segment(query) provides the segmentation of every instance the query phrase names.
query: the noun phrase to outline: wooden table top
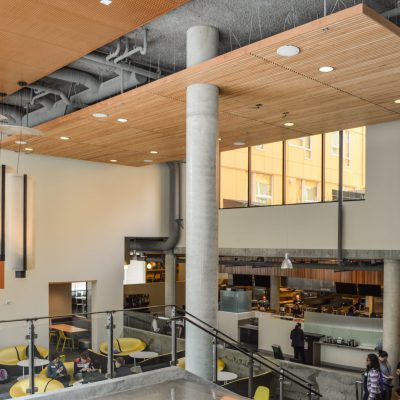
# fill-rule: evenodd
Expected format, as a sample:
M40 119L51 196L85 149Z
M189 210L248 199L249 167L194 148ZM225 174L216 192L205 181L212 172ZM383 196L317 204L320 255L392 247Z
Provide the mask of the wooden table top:
M49 326L51 329L60 330L69 333L74 333L85 332L88 330L86 329L81 328L66 324L54 324Z

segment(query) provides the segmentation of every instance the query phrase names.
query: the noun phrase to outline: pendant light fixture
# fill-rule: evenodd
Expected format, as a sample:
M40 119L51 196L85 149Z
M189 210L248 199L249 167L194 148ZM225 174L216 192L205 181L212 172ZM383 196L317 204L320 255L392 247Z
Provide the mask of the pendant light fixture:
M281 265L281 269L293 269L293 266L291 261L288 256L288 253L285 253L285 257Z

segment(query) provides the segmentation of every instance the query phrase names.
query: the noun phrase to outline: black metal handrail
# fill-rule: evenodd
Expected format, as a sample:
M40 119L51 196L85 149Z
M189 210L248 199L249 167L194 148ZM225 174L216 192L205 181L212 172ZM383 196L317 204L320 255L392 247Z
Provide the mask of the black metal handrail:
M310 382L302 378L290 371L282 367L278 364L262 355L258 352L253 352L257 354L256 355L256 356L275 366L279 368L285 372L285 374L288 374L307 384L311 383ZM197 317L190 313L178 307L177 306L177 310L178 310L185 313L191 317L202 323L212 329L216 332L232 341L233 342L240 346L242 346L242 344L238 341L232 338L224 333L213 327L209 324L203 321Z
M252 354L245 350L241 347L228 342L228 341L219 335L219 331L212 327L211 326L212 331L209 330L188 318L184 316L177 317L171 318L171 320L181 320L183 319L199 329L203 331L208 334L214 338L227 344L254 361L258 362L269 369L276 373L281 377L284 377L289 380L296 384L302 388L312 393L314 396L323 397L320 393L311 388L311 384L299 377L291 372L292 378L286 377L285 371L278 365L277 365L279 369L272 367L266 362L262 361L258 359ZM210 325L199 319L200 318L195 317L197 320L205 325ZM228 335L223 334L224 337ZM229 339L233 339L228 336ZM306 382L307 385L303 384Z

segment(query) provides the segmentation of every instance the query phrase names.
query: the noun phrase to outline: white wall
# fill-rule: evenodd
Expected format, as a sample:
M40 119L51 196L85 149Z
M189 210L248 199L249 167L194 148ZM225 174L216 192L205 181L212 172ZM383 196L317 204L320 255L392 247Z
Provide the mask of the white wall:
M344 202L344 249L383 250L400 250L400 237L399 232L400 215L400 121L366 127L366 201ZM281 248L306 249L337 249L337 203L327 203L323 204L312 204L225 210L219 210L219 248L254 248L277 249Z
M29 264L33 267L27 273L27 279L16 279L14 272L6 269L5 289L0 291L0 320L38 316L47 316L49 311L48 296L48 282L77 281L95 281L92 300L92 311L118 309L123 307L123 286L124 236L147 236L151 237L167 235L167 205L164 200L168 173L164 166L152 166L135 168L28 154L20 154L19 173L28 173L30 182L30 191L28 200L33 211L32 240L33 251L30 252ZM7 165L10 172L17 164L17 153L2 150L1 155L1 162ZM0 346L22 342L22 337L11 337L0 330ZM46 344L47 334L44 327L40 340Z

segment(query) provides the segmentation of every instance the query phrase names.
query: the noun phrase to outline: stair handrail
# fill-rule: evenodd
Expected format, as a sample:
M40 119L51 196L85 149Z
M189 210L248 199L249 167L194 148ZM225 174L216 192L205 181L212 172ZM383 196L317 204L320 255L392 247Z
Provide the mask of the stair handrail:
M248 357L254 361L258 362L269 369L276 373L281 377L284 377L310 392L315 396L319 398L323 397L320 393L315 390L311 388L311 384L299 377L292 373L291 372L292 377L285 376L285 372L279 365L278 368L272 367L266 362L260 360L255 357L250 353L241 347L228 342L225 338L221 337L221 336L217 330L197 317L195 317L198 321L209 327L210 327L211 331L200 325L189 318L185 316L179 316L177 317L171 317L170 319L171 321L184 320L216 339L221 341L229 345L241 353ZM308 383L307 386L304 382ZM189 317L191 315L188 313ZM223 336L228 336L224 334ZM234 339L230 338L231 339L234 341Z
M240 346L244 346L240 342L227 335L204 321L183 309L176 307L176 309L180 311L185 313L191 317L202 323L222 336L229 339L230 340L236 344ZM277 367L281 370L282 370L287 374L291 375L305 383L310 384L310 382L305 379L300 377L289 370L286 369L282 367L278 364L266 357L262 355L257 351L256 352L255 350L256 356Z

